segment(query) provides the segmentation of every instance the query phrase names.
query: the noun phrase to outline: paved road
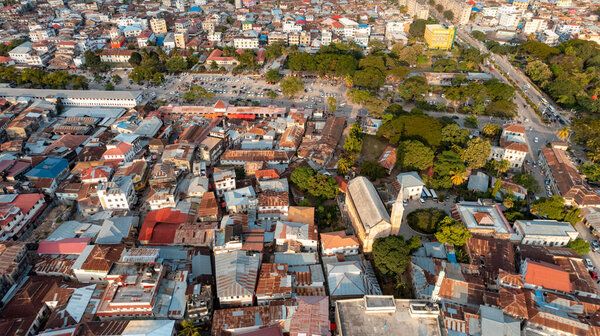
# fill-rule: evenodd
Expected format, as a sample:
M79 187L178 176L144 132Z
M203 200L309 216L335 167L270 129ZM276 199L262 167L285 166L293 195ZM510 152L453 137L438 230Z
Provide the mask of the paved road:
M477 48L481 53L488 54L494 63L506 73L527 96L538 109L545 104L549 104L553 107L555 111L559 111L563 117L563 119L567 124L570 119L562 109L557 105L546 95L537 89L537 87L530 82L529 78L518 69L511 64L506 56L492 53L487 48L482 42L472 37L462 26L457 26L457 35L463 40L472 46ZM448 25L453 23L448 21L433 9L430 9L430 13L441 22Z
M591 234L589 230L583 223L579 222L576 226L576 229L579 233L581 238L582 238L587 241L597 240L597 238ZM584 257L589 258L595 266L595 270L596 272L600 272L600 255L596 252L590 251L590 253L586 255L584 255Z

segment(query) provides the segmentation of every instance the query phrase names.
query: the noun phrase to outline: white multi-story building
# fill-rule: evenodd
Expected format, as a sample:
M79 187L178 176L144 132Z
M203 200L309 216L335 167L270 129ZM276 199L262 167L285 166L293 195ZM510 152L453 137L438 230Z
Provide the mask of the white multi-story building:
M519 22L521 16L519 13L513 12L502 12L502 7L499 12L498 21L498 25L504 27L511 29L517 28L516 27ZM511 7L513 6L508 6Z
M114 209L129 209L135 204L137 199L131 176L115 176L111 182L99 183L97 187L97 192L101 205L105 210Z
M578 231L574 229L570 223L566 222L561 222L554 220L517 220L514 224L515 230L519 233L522 238L521 243L527 245L560 246L565 246L570 241L576 239L579 235Z
M339 231L335 232L322 233L320 234L321 240L321 247L322 255L327 256L332 256L337 254L352 255L357 255L359 251L360 244L358 240L355 236L350 236L346 235L345 231Z
M41 41L48 40L49 37L54 36L55 36L54 31L55 30L49 29L37 29L39 30L34 30L29 32L29 37L32 42L37 42Z
M230 213L241 213L257 209L258 203L258 198L254 190L251 186L241 188L225 192L224 197L227 210Z
M213 176L215 191L218 197L223 197L224 193L228 191L234 190L236 186L235 173L234 169L220 170L215 169Z
M422 191L425 184L417 172L407 172L398 174L396 178L400 189L401 200L417 199L421 198Z
M258 48L258 38L244 37L238 37L234 38L234 47L237 49L254 49Z
M34 66L45 66L50 57L50 53L42 53L37 51L32 48L33 44L30 42L24 42L24 43L12 49L9 53L9 57L13 59L17 63L26 64Z
M326 46L332 43L332 34L330 31L326 30L322 30L321 35L321 45Z
M302 26L296 24L295 21L289 20L291 21L287 21L283 22L282 29L283 32L286 33L294 33L292 32L299 33L301 30L302 32Z
M276 244L280 246L292 241L298 244L302 247L302 251L307 252L313 252L317 251L318 235L316 227L308 223L299 223L283 221L277 221L274 235Z
M498 161L503 160L507 160L510 164L510 168L518 168L522 166L529 149L526 140L526 131L524 127L517 125L506 125L503 130L500 143L500 146L492 146L492 150L490 158Z
M125 17L120 17L118 18L114 21L117 26L121 27L125 27L129 26L136 25L140 27L144 30L148 28L148 21L146 18L142 18L129 16L123 16Z
M344 26L343 29L343 33L344 37L349 38L353 38L356 34L359 27L359 25L357 22L350 19L344 18L342 18L338 21Z
M525 23L522 30L525 35L535 34L540 31L547 29L547 21L544 19L537 17L535 17L531 19L525 22Z
M555 33L559 35L561 38L566 40L571 38L575 35L578 34L581 29L581 26L577 24L573 23L562 23L555 26Z
M215 42L220 42L222 39L222 33L220 32L212 32L207 35L207 37L208 41Z
M538 32L537 37L539 41L546 44L550 46L554 46L558 44L559 40L559 35L552 31L548 29L545 29L545 30Z
M40 89L1 88L0 89L0 98L17 97L24 96L39 100L45 100L51 97L60 97L60 102L65 106L110 107L125 107L132 108L136 106L140 103L142 98L141 91L111 91L89 90L62 90Z
M481 14L482 17L497 17L498 15L498 7L494 6L487 6L482 9Z

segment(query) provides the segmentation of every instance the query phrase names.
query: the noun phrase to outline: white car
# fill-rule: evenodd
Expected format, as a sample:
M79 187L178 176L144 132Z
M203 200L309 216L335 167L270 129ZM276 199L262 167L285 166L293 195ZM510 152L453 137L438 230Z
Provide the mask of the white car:
M539 138L537 137L535 137L534 140L535 143L538 143L539 142Z
M419 200L421 204L425 204L425 200L422 198L419 199Z
M585 264L585 265L588 270L593 270L594 268L594 266L592 262L589 258L585 258L583 259Z

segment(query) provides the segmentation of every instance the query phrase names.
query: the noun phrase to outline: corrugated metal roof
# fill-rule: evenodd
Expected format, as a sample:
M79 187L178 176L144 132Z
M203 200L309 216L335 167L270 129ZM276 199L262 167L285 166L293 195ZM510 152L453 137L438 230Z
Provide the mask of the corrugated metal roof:
M254 294L261 257L259 253L253 254L242 251L231 252L215 255L215 267L217 287L217 297L245 296Z

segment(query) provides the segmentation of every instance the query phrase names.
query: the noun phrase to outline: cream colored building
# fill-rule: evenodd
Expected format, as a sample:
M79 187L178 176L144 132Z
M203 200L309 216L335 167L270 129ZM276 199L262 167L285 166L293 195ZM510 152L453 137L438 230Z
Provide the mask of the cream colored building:
M375 239L398 234L402 217L400 208L393 211L394 216L394 220L391 219L385 207L373 185L367 178L361 176L355 178L348 183L347 191L345 201L347 210L351 220L352 225L365 253L370 253ZM401 206L403 202L396 202ZM398 217L399 211L401 216Z
M154 33L155 34L162 34L167 33L167 27L166 20L161 18L154 18L150 20L150 25L151 29Z
M258 48L258 39L256 38L251 38L239 37L234 39L234 47L237 49L254 49Z
M175 42L176 49L177 48L184 49L186 48L186 44L188 35L188 33L186 32L179 31L174 34Z

